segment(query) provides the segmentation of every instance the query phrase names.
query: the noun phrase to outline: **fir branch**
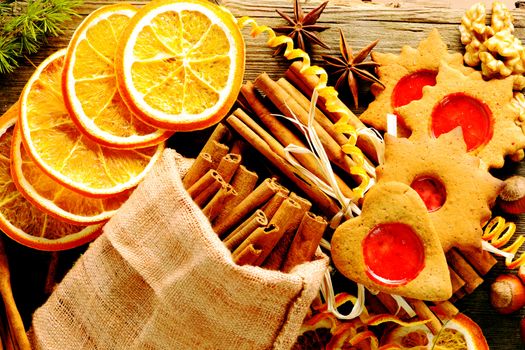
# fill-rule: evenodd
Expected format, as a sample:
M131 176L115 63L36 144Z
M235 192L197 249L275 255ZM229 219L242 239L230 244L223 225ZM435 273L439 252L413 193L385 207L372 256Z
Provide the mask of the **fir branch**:
M30 0L26 1L3 1L0 5L0 74L10 73L18 67L20 59L26 54L34 54L46 41L46 37L51 36L58 36L63 33L62 25L66 21L70 20L72 16L77 16L75 9L82 4L82 0Z

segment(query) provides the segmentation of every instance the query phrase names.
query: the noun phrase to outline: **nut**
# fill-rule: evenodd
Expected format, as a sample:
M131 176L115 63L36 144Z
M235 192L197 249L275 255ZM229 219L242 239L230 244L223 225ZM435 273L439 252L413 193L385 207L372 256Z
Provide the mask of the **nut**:
M507 213L517 215L525 212L525 177L517 175L514 175L504 180L504 186L499 196L498 201L500 209Z
M515 77L513 89L518 90L522 90L525 86L525 78L522 73L525 73L525 48L517 37L514 36L513 18L510 12L504 4L500 2L493 2L492 9L491 26L485 25L486 15L485 6L481 3L474 4L464 15L459 29L461 34L461 40L465 47L464 62L468 65L473 67L480 65L484 77L489 79L494 78L503 78L511 75Z
M508 274L504 274L498 276L492 284L490 290L490 301L492 306L498 313L505 314L509 314L520 310L525 304L525 287L519 278L515 275Z
M508 9L503 3L499 2L494 2L492 6L491 28L496 32L506 30L510 30L511 33L514 32L513 19L512 15Z

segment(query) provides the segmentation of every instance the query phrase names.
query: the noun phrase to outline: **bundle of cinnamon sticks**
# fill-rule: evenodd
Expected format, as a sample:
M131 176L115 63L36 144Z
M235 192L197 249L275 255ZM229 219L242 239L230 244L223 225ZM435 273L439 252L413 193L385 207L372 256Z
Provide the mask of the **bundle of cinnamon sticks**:
M243 154L242 143L234 139L229 128L219 123L191 167L183 179L183 184L191 197L210 221L214 230L223 241L226 247L232 251L232 258L239 265L248 264L288 272L294 267L313 258L322 237L327 227L327 222L324 218L313 213L311 202L286 188L274 178L269 177L259 182L259 175L242 164Z

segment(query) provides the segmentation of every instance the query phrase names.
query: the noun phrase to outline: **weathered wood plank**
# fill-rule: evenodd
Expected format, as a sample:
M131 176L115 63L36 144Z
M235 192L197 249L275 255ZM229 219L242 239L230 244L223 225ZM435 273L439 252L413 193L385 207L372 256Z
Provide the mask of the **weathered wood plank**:
M463 9L423 8L413 5L397 8L385 6L381 4L365 4L347 0L333 0L322 15L320 22L332 28L319 35L332 47L330 51L314 49L313 54L314 62L318 63L321 53L336 52L338 47L338 28L343 29L352 47L361 48L374 39L381 39L376 50L386 52L398 52L402 45L408 44L413 46L423 39L431 28L438 27L451 50L462 51L457 28L463 13ZM235 16L247 15L256 19L258 23L273 26L283 24L283 20L275 13L275 8L291 13L291 3L283 0L266 0L262 2L235 0L223 0L222 3L230 9ZM279 57L275 58L276 64L268 65L267 60L271 58L273 50L266 47L264 35L254 39L246 35L247 61L246 79L252 79L264 69L271 75L280 75L287 67L286 59ZM80 17L68 22L63 35L57 38L50 38L47 45L38 53L27 58L36 66L50 53L61 48L66 47L69 39L83 17L102 5L115 2L106 0L88 1L79 9ZM29 61L24 63L15 73L5 76L0 76L0 114L16 101L25 83L34 69ZM518 35L525 32L525 11L514 10ZM313 0L304 5L305 11L314 6L321 0ZM141 7L145 1L131 2Z

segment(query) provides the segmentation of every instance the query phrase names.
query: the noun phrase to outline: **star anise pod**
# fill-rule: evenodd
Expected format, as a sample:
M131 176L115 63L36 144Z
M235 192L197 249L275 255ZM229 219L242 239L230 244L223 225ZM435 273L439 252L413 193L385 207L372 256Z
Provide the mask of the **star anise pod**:
M295 47L301 49L306 52L314 43L328 49L329 47L317 36L315 32L322 32L330 27L316 24L317 21L328 3L328 1L324 2L305 15L300 4L299 0L294 0L294 19L279 10L275 11L290 24L273 28L276 33L285 34L294 40ZM283 53L286 48L286 45L280 45L274 53L275 55Z
M340 50L342 58L330 55L323 55L322 57L327 64L332 76L338 77L334 87L338 91L342 85L342 84L347 83L353 98L356 110L358 107L358 86L357 77L367 81L379 84L384 87L383 83L373 74L368 69L374 68L379 65L372 61L364 62L368 55L377 44L379 40L376 40L368 45L360 51L357 55L353 56L352 48L348 45L342 30L340 28Z

